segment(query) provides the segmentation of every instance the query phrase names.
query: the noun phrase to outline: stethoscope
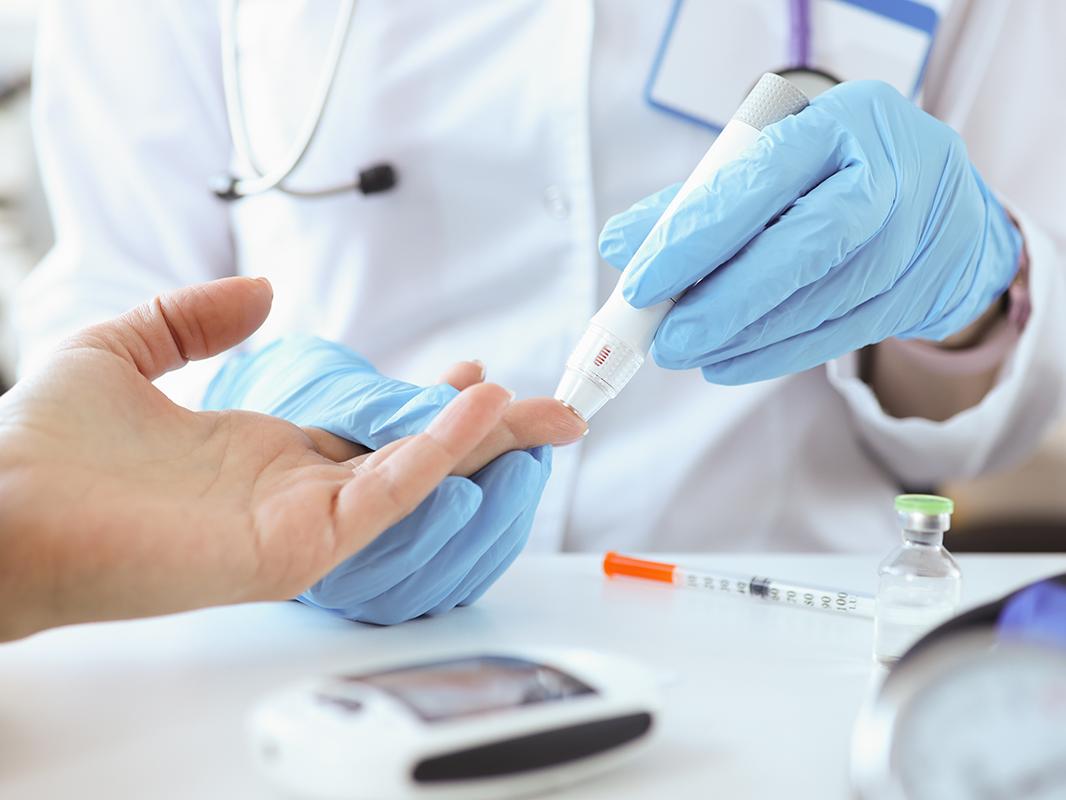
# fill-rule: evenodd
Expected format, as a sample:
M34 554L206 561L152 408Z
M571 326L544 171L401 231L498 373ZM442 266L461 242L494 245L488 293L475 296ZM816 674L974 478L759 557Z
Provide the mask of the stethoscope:
M225 173L212 180L211 189L219 199L234 200L275 190L291 195L308 198L329 196L354 190L367 194L386 191L396 184L395 168L386 162L373 165L359 172L355 180L315 189L296 189L283 184L298 167L314 142L339 70L339 64L345 50L354 14L355 0L341 0L320 77L302 124L286 156L277 167L268 170L262 169L253 155L245 117L239 79L236 22L238 0L226 0L221 4L220 15L221 52L226 113L236 156L252 170L254 175L244 178Z
M387 161L373 165L359 172L355 180L317 189L297 189L283 185L300 164L315 139L337 76L354 15L355 0L341 0L320 78L301 128L286 156L276 168L265 170L260 167L252 152L241 95L237 51L236 18L239 0L224 0L220 12L220 28L222 47L222 64L226 113L237 158L252 169L254 176L242 178L229 174L220 175L212 181L212 191L221 199L234 200L267 192L274 189L299 197L322 197L354 190L367 194L386 191L396 185L396 171ZM789 0L790 24L789 50L790 66L777 71L812 98L840 82L835 76L809 66L810 42L810 0Z

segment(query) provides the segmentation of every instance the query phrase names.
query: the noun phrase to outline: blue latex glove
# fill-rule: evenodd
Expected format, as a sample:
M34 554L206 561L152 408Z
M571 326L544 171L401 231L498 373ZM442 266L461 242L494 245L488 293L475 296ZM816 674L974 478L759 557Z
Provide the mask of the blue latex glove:
M472 477L449 477L410 515L303 593L298 600L351 619L389 625L426 614L436 614L476 601L522 551L551 468L551 447L505 453ZM286 337L254 354L238 356L226 363L209 387L203 404L206 409L238 408L272 414L299 425L317 427L375 450L397 439L421 432L458 391L445 385L424 388L382 377L367 361L345 347L310 336Z
M999 615L997 626L1000 638L1042 643L1066 649L1066 582L1061 578L1057 580L1046 580L1027 587L1013 596Z
M1006 291L1017 270L1022 238L969 161L961 137L882 82L864 81L843 84L816 98L806 110L767 128L746 156L724 167L709 185L695 189L670 222L643 241L679 187L670 187L609 220L600 237L600 254L621 269L636 255L623 287L625 298L638 308L654 304L693 286L669 313L657 333L653 347L655 362L672 370L700 367L709 382L738 385L800 371L888 337L942 339L965 328Z

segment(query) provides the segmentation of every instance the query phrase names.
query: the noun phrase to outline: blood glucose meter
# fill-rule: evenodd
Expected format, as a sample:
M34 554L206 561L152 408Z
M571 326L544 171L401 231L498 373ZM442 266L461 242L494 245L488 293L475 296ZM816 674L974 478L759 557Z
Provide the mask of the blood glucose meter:
M389 800L396 798L504 798L546 790L604 771L629 756L650 738L659 704L659 684L653 673L625 659L582 651L522 651L497 654L475 654L307 680L264 698L251 716L252 753L257 766L282 790L299 797Z

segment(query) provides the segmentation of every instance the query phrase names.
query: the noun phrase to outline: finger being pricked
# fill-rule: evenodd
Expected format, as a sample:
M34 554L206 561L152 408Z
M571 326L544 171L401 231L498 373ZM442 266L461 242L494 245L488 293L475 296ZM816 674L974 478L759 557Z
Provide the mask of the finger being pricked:
M548 444L565 445L580 440L588 431L586 423L560 402L551 398L537 397L512 403L501 421L489 434L484 441L459 464L454 474L462 476L470 476L505 452L528 449ZM485 365L478 360L454 363L439 380L461 390L485 380Z
M494 427L480 444L458 465L455 474L469 476L502 454L514 450L523 450L547 444L562 446L578 441L588 432L588 425L570 409L555 399L544 397L538 397L512 403L498 425Z
M348 440L321 428L306 426L301 428L313 442L316 450L325 457L333 461L344 462L369 454L372 450L360 444ZM457 362L441 374L438 383L447 384L460 391L464 390L483 381L485 374L484 364L477 360Z
M460 461L453 471L454 475L468 477L504 453L516 450L526 450L546 444L561 446L580 440L588 430L586 423L567 407L554 399L542 397L513 402L479 444ZM373 453L353 457L352 462L367 468L372 467L410 441L411 436L392 443Z
M397 441L369 456L359 458L353 469L353 477L341 490L336 500L335 523L339 542L338 555L344 558L364 546L381 532L407 515L486 438L491 430L498 425L511 402L511 394L495 384L478 384L460 393L433 421L424 433Z

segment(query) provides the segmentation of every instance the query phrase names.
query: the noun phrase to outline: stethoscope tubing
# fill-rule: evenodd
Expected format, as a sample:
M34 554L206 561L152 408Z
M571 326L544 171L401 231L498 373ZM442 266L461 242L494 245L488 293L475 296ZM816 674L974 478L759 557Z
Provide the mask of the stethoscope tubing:
M341 0L321 73L306 115L286 156L276 168L265 171L255 158L249 136L240 83L237 29L237 13L239 0L223 0L220 12L220 37L222 44L222 67L226 113L237 158L255 173L253 177L232 179L228 188L234 197L244 197L276 189L290 194L308 197L330 195L352 190L358 184L347 182L321 189L299 190L284 186L283 182L297 169L312 145L318 132L337 77L354 15L355 0Z

